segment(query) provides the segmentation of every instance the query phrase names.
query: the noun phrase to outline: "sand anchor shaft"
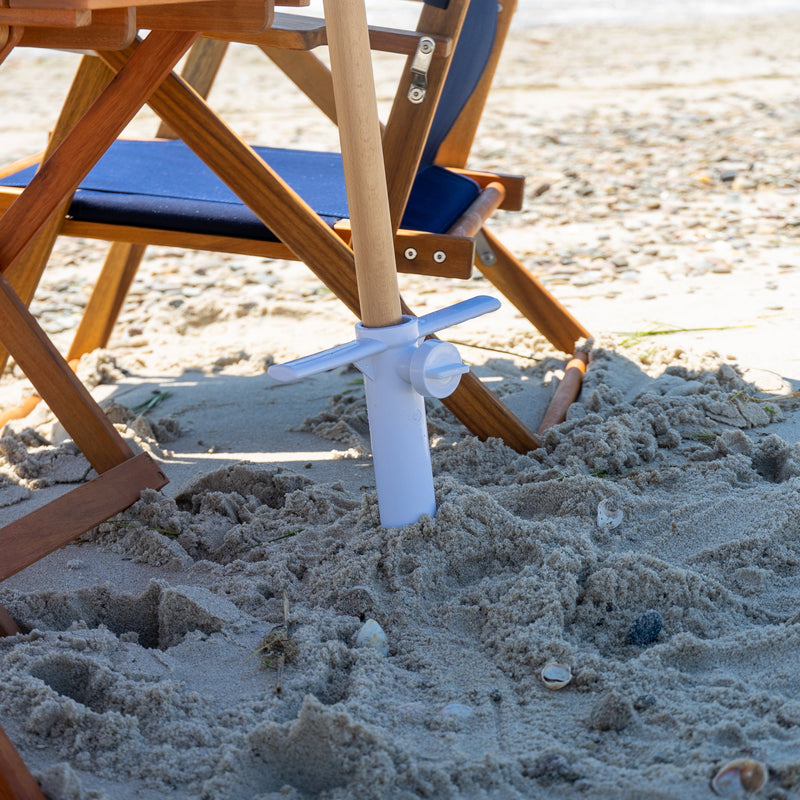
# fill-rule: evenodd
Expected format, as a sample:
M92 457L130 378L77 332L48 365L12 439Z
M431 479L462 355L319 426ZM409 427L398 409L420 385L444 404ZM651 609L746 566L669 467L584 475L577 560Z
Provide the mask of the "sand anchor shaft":
M271 366L267 374L282 382L291 382L337 367L353 364L363 373L381 524L387 527L397 527L417 521L423 514L434 515L436 510L424 400L426 396L441 398L448 396L457 388L461 375L468 371L454 345L444 341L426 339L430 334L500 308L500 302L489 296L479 296L420 317L404 316L401 324L380 328L367 328L360 323L356 324L356 340L284 364Z

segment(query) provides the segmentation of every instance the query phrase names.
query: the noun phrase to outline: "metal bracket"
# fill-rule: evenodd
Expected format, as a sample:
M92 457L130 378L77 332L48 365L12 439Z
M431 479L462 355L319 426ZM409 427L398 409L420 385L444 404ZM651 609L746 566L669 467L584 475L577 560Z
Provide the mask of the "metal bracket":
M411 103L418 104L424 100L427 90L427 75L432 59L435 47L435 41L430 36L422 36L419 40L411 65L411 83L408 93L408 99Z
M496 264L496 256L488 242L484 233L481 229L474 237L476 248L476 257L481 263L487 266L492 266Z

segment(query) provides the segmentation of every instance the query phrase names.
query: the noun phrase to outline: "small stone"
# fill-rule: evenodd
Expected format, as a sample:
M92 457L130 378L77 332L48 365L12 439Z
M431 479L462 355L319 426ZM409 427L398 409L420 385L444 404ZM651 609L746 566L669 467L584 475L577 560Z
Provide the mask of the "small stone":
M602 731L619 731L625 728L631 721L633 717L633 706L628 699L610 691L602 697L592 711L589 720L589 726L594 729Z
M389 651L387 638L385 633L379 624L373 619L368 619L362 627L356 638L356 646L362 648L368 648L374 650L384 656L387 656Z
M626 642L629 644L644 647L656 641L663 627L663 617L658 611L652 610L648 610L636 618L628 629L626 636Z
M649 693L638 696L633 702L633 706L635 710L640 711L646 710L655 706L657 702L655 695Z

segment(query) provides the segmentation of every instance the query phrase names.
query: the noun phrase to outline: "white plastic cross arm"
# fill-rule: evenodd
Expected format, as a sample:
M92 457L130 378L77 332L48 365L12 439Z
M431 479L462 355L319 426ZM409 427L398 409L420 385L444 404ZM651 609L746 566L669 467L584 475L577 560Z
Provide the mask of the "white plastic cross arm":
M477 296L425 315L418 318L419 335L425 336L496 310L500 308L501 304L498 299L488 296Z
M376 339L369 339L365 338L339 345L329 349L282 364L271 365L267 371L269 376L281 382L287 383L292 382L326 371L351 364L361 359L369 358L385 350L387 345Z

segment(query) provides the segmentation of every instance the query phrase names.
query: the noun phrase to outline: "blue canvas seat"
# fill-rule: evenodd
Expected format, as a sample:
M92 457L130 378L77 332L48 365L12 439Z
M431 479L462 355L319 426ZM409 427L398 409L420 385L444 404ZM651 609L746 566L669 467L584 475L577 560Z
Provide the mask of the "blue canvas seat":
M69 216L78 221L122 225L277 242L277 238L212 171L181 141L159 139L144 141L122 140L116 141L80 185L69 208ZM470 0L439 101L421 152L419 166L400 225L404 229L434 233L446 233L479 195L480 187L472 179L433 164L437 151L481 78L493 48L497 19L497 0ZM303 150L255 147L257 154L330 226L349 216L340 154ZM0 185L23 188L34 175L38 164L0 179ZM446 7L446 2L426 0L431 6Z
M236 195L180 140L117 140L79 186L68 213L76 221L112 224L277 242L276 237ZM256 151L298 195L331 225L349 216L340 154L258 147ZM415 180L401 228L444 234L479 195L479 185L469 178L430 163L420 170ZM0 186L23 187L32 179L38 164L0 179Z

